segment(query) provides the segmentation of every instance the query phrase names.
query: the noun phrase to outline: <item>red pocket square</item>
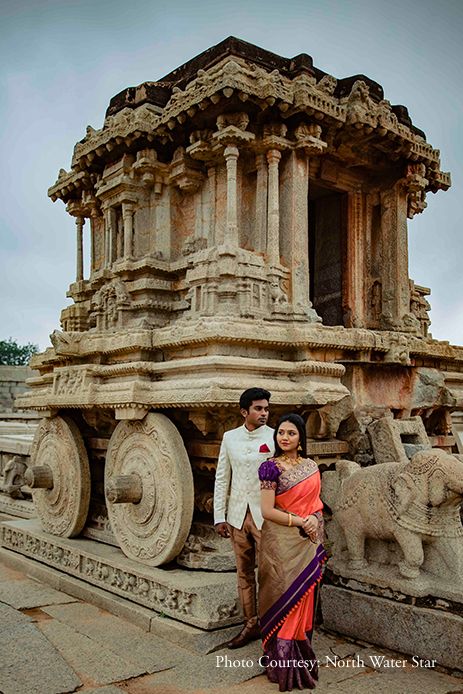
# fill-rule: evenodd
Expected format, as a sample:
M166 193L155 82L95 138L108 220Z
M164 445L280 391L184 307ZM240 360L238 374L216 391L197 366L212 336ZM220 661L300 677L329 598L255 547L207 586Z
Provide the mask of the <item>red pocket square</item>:
M260 446L259 451L261 453L270 453L270 450L268 446L265 443Z

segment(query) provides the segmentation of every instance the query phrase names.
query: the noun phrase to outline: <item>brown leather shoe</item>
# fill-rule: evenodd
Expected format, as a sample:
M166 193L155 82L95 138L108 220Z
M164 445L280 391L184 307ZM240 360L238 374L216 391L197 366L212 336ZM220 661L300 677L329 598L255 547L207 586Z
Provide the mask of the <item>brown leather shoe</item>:
M253 624L255 625L249 626L245 625L239 634L229 641L226 645L229 649L235 649L240 648L246 645L252 641L256 640L261 638L261 634L260 629L258 624Z

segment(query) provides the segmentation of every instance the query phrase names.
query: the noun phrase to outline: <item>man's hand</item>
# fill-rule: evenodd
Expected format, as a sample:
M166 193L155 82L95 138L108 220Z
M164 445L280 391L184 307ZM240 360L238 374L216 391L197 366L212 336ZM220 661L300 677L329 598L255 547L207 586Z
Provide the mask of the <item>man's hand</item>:
M221 522L216 524L215 527L216 532L222 537L227 538L231 537L230 536L230 528L229 524L225 522Z

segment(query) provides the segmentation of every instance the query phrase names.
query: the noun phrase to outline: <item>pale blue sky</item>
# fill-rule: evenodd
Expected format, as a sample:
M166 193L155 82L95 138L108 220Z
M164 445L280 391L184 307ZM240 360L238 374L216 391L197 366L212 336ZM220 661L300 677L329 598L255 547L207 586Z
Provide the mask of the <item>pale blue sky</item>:
M110 98L126 87L159 77L231 34L289 58L302 52L312 55L315 65L338 78L362 72L381 84L389 101L406 105L415 124L425 131L429 142L441 150L442 168L452 172L453 187L446 193L428 194L428 209L409 223L411 279L432 289L432 332L435 337L463 345L463 241L461 237L463 188L463 148L462 144L463 4L462 0L284 0L174 1L142 0L0 0L0 143L1 153L0 220L0 339L12 336L22 342L37 342L42 349L49 344L48 334L58 327L60 309L69 303L64 294L75 275L75 225L60 202L53 204L47 197L47 188L55 182L59 168L69 168L74 143L84 136L87 123L100 128Z

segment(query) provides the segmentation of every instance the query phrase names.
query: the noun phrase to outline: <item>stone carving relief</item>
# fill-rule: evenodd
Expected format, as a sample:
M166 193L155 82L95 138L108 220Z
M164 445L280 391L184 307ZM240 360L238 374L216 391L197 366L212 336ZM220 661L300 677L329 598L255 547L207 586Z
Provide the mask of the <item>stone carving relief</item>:
M249 123L249 115L245 112L237 112L235 113L228 113L219 115L216 122L219 131L225 130L227 127L232 126L240 130L246 130Z
M287 310L289 308L287 295L282 286L281 281L276 277L271 283L269 289L270 298L271 302L271 309L276 312L283 311Z
M68 368L63 368L54 373L53 390L54 395L75 395L79 393L89 386L91 379L87 370L86 369Z
M308 155L315 156L322 153L327 147L327 143L321 139L322 132L322 128L319 124L313 123L301 123L295 128L294 133L296 140L296 149L303 149Z
M357 80L353 85L350 93L347 99L346 110L346 123L353 124L366 124L372 127L376 125L376 117L375 119L376 106L369 94L369 89L366 83L361 80Z
M331 96L333 95L337 85L337 80L332 76L326 73L317 84L318 88L323 91L327 94Z
M131 558L152 566L157 566L175 558L180 551L190 530L194 502L193 479L188 457L178 430L168 418L158 413L150 413L141 421L123 421L118 424L111 437L107 450L105 470L105 492L112 529L124 553Z
M390 346L389 349L384 356L384 361L390 363L397 363L406 366L411 364L409 349L410 350L409 341L405 335L401 334L389 334L389 342Z
M123 280L115 277L112 281L102 286L95 294L92 302L93 312L91 317L96 320L96 327L97 331L114 330L123 326L123 312L130 306L130 297L126 289Z
M58 355L76 356L80 354L80 341L82 337L82 333L78 332L63 332L55 329L51 335L49 336L56 353Z
M80 534L87 518L90 496L90 471L87 453L81 434L77 426L71 418L58 416L42 420L35 434L30 455L31 464L25 473L26 482L32 490L33 501L42 526L46 532L63 537L74 537Z
M191 568L218 571L233 571L236 567L234 554L230 543L219 536L211 525L201 522L197 522L192 525L191 532L186 541L183 549L176 561L179 565Z
M3 484L2 491L8 495L13 499L23 499L24 495L21 488L26 484L24 475L27 468L26 464L20 460L18 456L13 456L6 464L3 471L3 476L4 480Z
M429 182L426 176L426 166L421 163L416 163L407 165L406 177L405 175L404 184L408 192L408 203L407 214L408 218L413 219L414 215L422 212L427 206L426 199L426 188Z
M424 298L430 294L430 290L424 287L417 286L411 279L410 282L410 312L418 320L420 327L420 332L423 337L428 337L429 327L431 322L428 311L431 309L430 303Z
M459 511L463 496L463 462L439 449L432 449L417 453L407 462L377 464L363 469L354 462L345 460L336 462L336 472L328 472L324 474L325 498L334 513L334 520L343 533L336 538L335 556L339 570L365 570L375 555L369 552L368 541L395 542L402 551L398 561L398 569L403 578L414 579L420 576L420 572L445 573L462 587L463 555L463 531ZM391 552L385 551L387 558L384 563L391 560ZM347 555L342 548L347 546Z
M205 179L204 173L200 169L200 164L187 155L184 147L178 147L174 153L170 167L170 182L181 190L187 193L192 193L198 190Z

